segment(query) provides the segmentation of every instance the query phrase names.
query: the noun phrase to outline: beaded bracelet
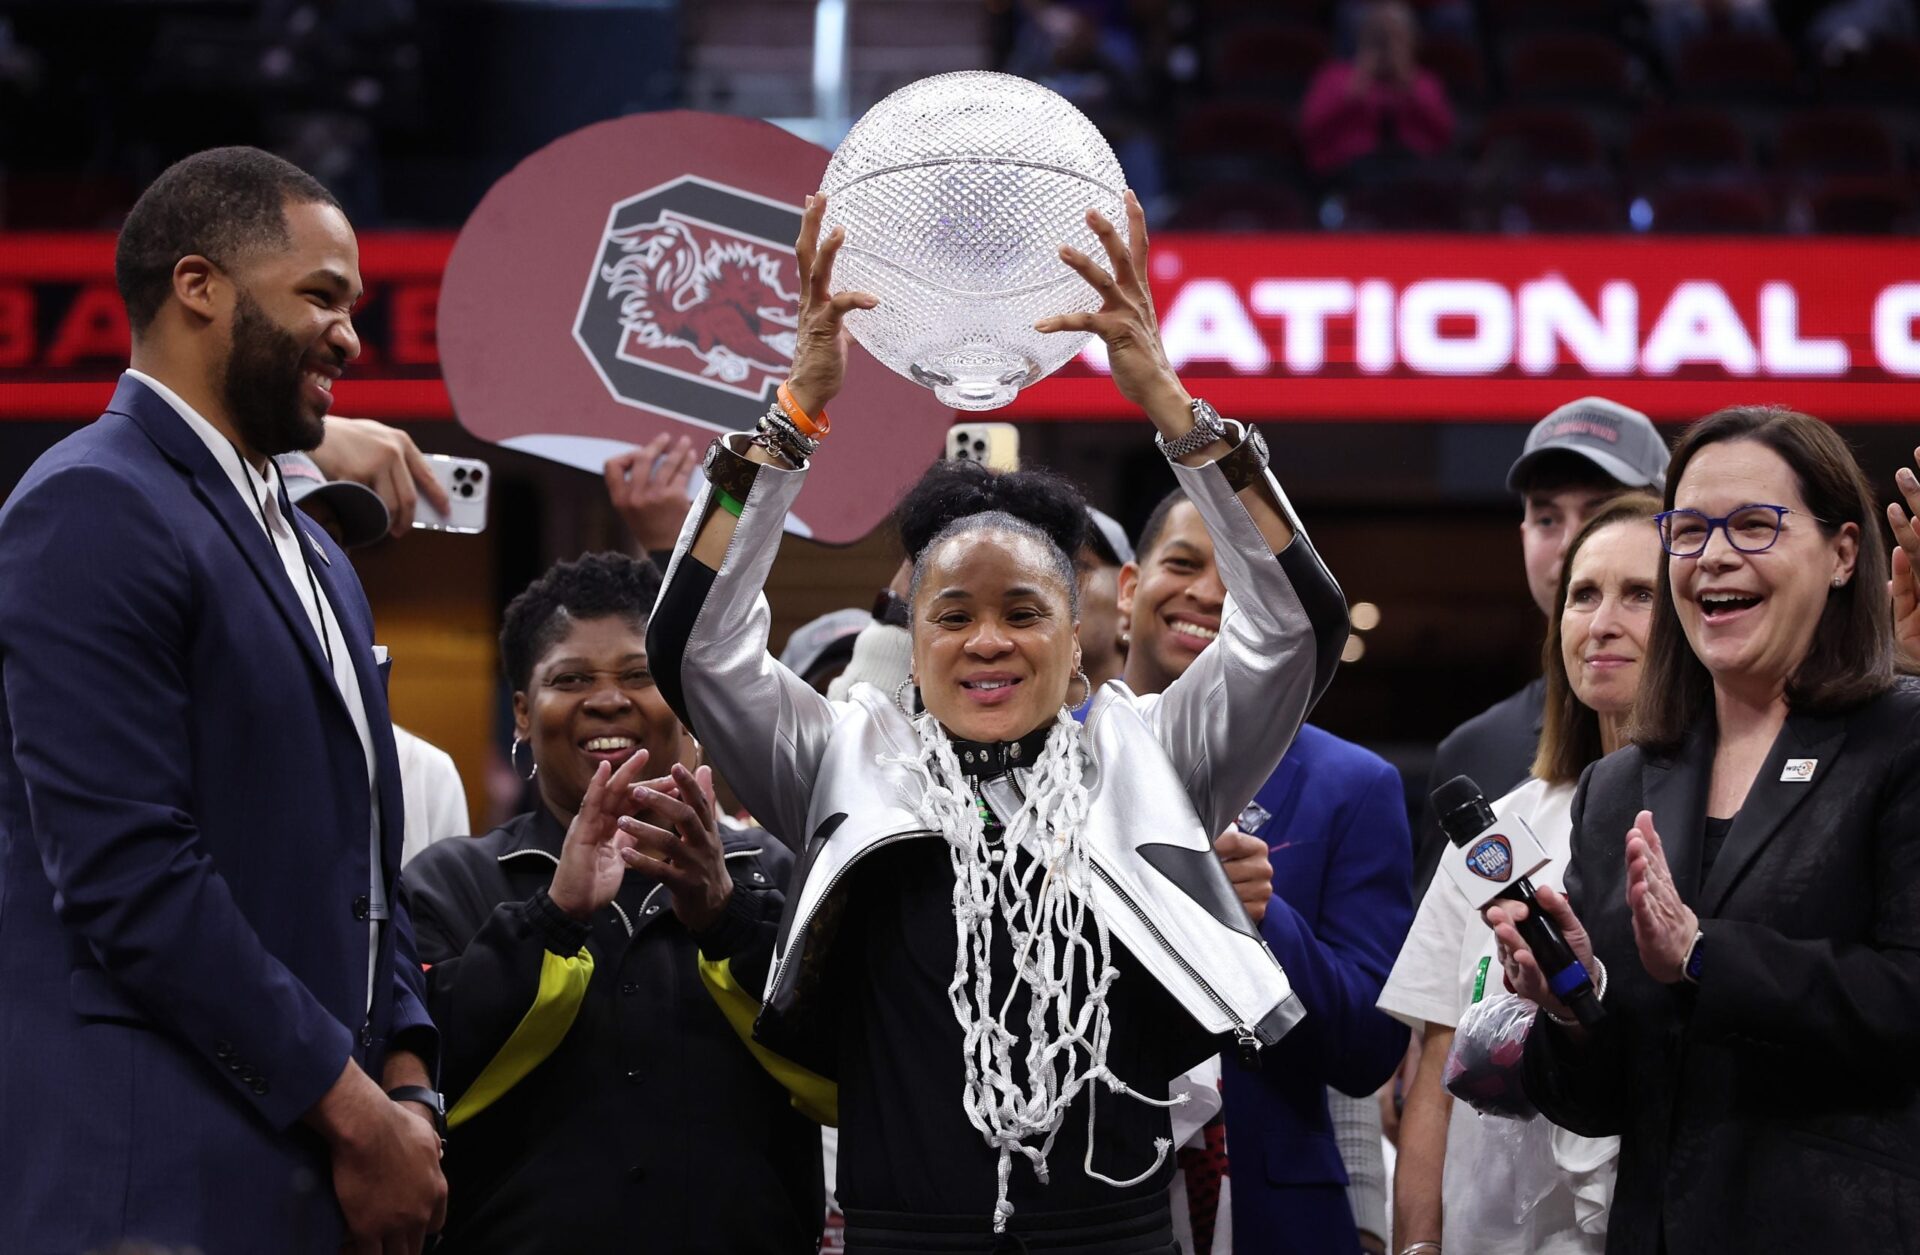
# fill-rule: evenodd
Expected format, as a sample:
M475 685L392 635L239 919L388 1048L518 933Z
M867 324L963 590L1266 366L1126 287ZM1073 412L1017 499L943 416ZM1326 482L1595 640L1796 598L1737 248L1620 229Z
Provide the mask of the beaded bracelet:
M779 405L774 405L759 421L756 442L784 460L788 465L797 468L805 464L818 447L818 441L801 433Z

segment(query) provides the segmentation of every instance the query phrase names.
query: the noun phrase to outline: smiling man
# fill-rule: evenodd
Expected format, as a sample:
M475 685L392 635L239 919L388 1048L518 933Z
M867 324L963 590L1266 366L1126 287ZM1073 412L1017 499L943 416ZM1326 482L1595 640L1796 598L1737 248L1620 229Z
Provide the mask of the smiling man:
M342 550L293 508L271 458L321 443L333 383L360 350L350 313L361 291L355 235L333 197L303 171L261 151L233 147L200 153L167 169L134 205L118 242L115 271L133 332L132 361L103 417L41 456L0 513L0 858L0 1036L11 1048L0 1082L0 1121L13 1145L34 1148L0 1175L0 1250L27 1253L97 1249L128 1238L225 1255L259 1251L418 1250L445 1208L430 1066L437 1050L406 913L395 896L404 828L400 781L369 608Z
M1229 1064L1222 1068L1234 1248L1283 1255L1342 1255L1383 1249L1384 1197L1380 1190L1347 1192L1350 1178L1383 1184L1383 1166L1344 1161L1335 1139L1330 1089L1358 1098L1370 1095L1391 1074L1405 1047L1408 1032L1374 1005L1413 916L1409 879L1411 844L1399 776L1384 759L1304 723L1285 756L1236 823L1215 847L1262 938L1287 972L1309 1013L1298 1029L1264 1053L1257 1072ZM1213 646L1231 609L1216 563L1215 547L1192 503L1177 490L1159 504L1142 530L1137 558L1120 571L1119 602L1131 640L1124 679L1139 694L1163 692Z

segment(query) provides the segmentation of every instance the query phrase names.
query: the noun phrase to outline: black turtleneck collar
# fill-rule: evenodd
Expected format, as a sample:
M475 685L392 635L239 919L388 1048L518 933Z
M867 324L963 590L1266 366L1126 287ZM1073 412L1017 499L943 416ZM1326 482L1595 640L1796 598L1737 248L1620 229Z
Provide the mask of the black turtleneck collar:
M952 738L952 747L965 774L977 780L992 779L1017 768L1033 766L1039 759L1055 723L1050 720L1022 738L1009 742L978 742Z

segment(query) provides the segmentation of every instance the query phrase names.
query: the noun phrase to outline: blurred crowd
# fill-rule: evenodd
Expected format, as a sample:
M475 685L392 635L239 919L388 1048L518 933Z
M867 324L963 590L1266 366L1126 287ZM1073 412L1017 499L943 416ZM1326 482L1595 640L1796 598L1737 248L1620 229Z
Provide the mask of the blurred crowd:
M977 6L983 63L1046 83L1101 125L1155 224L1202 230L1334 229L1890 233L1915 227L1920 23L1909 0L924 0L928 5ZM698 23L668 2L625 7L462 4L447 0L295 0L226 4L139 0L93 6L23 5L0 17L0 117L24 123L0 125L0 228L113 227L145 179L210 136L269 147L328 179L363 225L456 226L492 179L532 148L597 117L683 102L677 83L701 39L733 39L763 11L743 2ZM110 12L117 37L103 44L83 14Z
M1539 231L1894 232L1914 226L1913 158L1920 133L1920 25L1908 0L1842 0L1832 3L1743 0L1297 0L1259 4L1228 0L1039 0L1009 7L1003 22L1004 68L1046 83L1078 103L1105 128L1132 181L1168 225L1197 230L1379 229Z

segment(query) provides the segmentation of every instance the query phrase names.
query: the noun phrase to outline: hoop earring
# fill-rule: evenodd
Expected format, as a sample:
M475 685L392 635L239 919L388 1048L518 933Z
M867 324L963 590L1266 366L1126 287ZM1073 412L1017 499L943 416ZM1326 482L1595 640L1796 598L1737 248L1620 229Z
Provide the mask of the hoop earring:
M1063 705L1063 710L1071 711L1077 709L1092 697L1092 688L1090 680L1083 669L1076 671L1075 676L1070 679L1068 693L1068 700ZM1074 702L1070 699L1072 679L1078 679L1083 686L1084 693L1082 699L1078 702Z
M537 775L538 767L537 763L534 759L530 742L525 741L516 733L512 740L509 751L509 762L516 775L526 780L532 780ZM528 746L530 768L523 774L518 767L517 756L517 751L523 744Z
M893 697L896 705L910 721L916 718L916 712L910 708L904 696L905 690L912 685L914 689L914 704L924 707L918 691L918 686L911 675L899 683L893 692Z

